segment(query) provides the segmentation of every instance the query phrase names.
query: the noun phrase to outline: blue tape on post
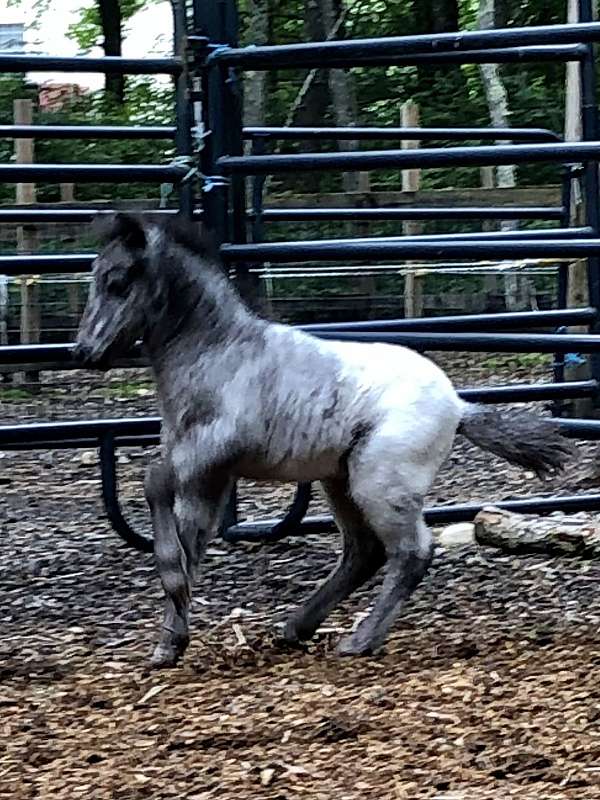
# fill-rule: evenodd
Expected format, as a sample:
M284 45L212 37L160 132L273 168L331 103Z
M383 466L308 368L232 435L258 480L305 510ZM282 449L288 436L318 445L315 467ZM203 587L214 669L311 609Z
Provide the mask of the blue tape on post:
M579 354L575 353L566 353L564 356L564 365L569 367L573 367L582 365L586 363L587 359Z

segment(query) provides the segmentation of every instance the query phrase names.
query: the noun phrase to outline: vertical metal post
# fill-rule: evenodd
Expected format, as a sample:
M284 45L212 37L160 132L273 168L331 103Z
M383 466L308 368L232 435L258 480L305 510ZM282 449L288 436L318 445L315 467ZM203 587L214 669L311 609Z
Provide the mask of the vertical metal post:
M559 353L555 353L552 366L553 368L553 379L555 383L560 383L565 381L565 365L564 354ZM550 403L550 409L553 417L563 417L564 407L564 401L560 399L556 399ZM557 334L564 334L568 333L568 327L564 326L560 326L553 332Z
M102 490L102 495L107 516L113 528L126 543L142 553L153 553L153 539L139 534L130 527L124 517L119 503L116 464L115 441L112 432L103 433L99 440L99 454Z
M223 155L243 155L242 102L240 86L234 71L218 66L201 70L201 92L204 141L201 153L201 168L207 182L203 185L202 204L204 225L213 234L217 245L231 241L242 243L246 241L246 214L245 181L244 177L229 180L217 165L217 159ZM209 43L207 51L220 45L237 46L238 24L236 0L193 0L194 34L207 37ZM237 488L234 484L221 529L224 536L229 528L237 523ZM251 294L241 282L240 292L247 300ZM248 267L242 271L242 276L249 277Z
M229 203L229 182L217 164L217 158L228 153L228 125L234 126L235 120L227 120L227 105L225 101L227 69L216 66L203 69L202 78L202 89L205 138L201 156L202 171L209 179L203 188L202 202L205 225L210 229L218 245L231 240L228 209ZM195 32L206 37L209 41L208 50L226 44L235 44L228 38L232 0L194 0L194 20Z
M212 231L218 243L229 242L242 243L246 241L246 201L245 176L237 175L226 178L216 160L223 155L242 155L244 147L242 109L242 85L236 70L218 66L213 66L203 71L203 94L206 137L203 152L202 171L211 178L203 193L203 207L206 224ZM238 32L238 18L235 0L194 0L196 31L209 39L209 49L222 45L237 46ZM259 279L251 272L249 263L236 264L236 279L240 293L249 305L257 306L259 298Z
M563 211L560 223L560 227L567 228L571 225L571 198L573 182L577 179L572 165L565 165L562 170L561 191L561 204ZM566 308L568 300L567 296L568 288L568 264L561 262L558 268L557 307L561 309Z
M173 0L173 5L175 52L182 60L184 67L181 73L177 76L175 88L176 116L176 135L175 139L176 155L181 158L193 158L193 139L192 135L193 117L193 108L191 100L191 88L188 64L188 47L187 43L188 29L185 0ZM194 182L190 179L179 185L178 190L180 213L189 220L193 219L194 207Z
M563 211L560 225L567 229L571 223L571 200L574 183L577 179L578 169L572 165L568 164L563 166L561 189L561 204ZM561 309L567 308L568 300L569 267L566 263L560 262L558 269L557 307ZM553 362L553 374L555 383L565 382L565 363L564 354L555 352ZM550 406L553 417L559 417L563 415L565 405L563 400L555 400ZM555 333L563 334L568 332L568 328L563 326L556 329Z
M253 243L258 243L264 241L264 223L263 216L264 198L263 193L266 177L263 175L255 175L252 179L252 190L251 207L253 216L252 227L252 239ZM252 138L252 155L264 155L266 151L266 137L262 136L256 136Z
M598 140L598 112L596 96L595 47L591 42L586 48L586 53L580 64L581 73L582 121L582 140L587 141ZM596 236L600 233L600 190L598 166L597 161L590 161L585 164L584 180L586 224L592 228ZM588 288L590 305L600 309L600 259L596 257L588 258ZM579 22L592 22L594 18L592 0L579 0ZM590 357L592 378L600 381L600 357L593 353ZM594 330L598 331L597 323Z
M588 141L596 139L598 135L598 128L596 98L596 82L594 58L594 45L589 45L585 56L581 63L582 75L582 139ZM598 164L595 160L585 163L584 183L586 198L586 224L592 227L596 234L600 229L599 183L598 176ZM590 259L590 268L595 261L594 269L590 269L590 303L596 307L600 307L600 276L598 272L598 259Z
M199 105L202 116L203 142L200 159L202 173L206 176L214 177L217 173L216 160L222 148L219 143L222 126L220 122L222 117L221 102L222 95L219 69L214 67L208 69L203 65L210 48L225 43L221 36L221 27L218 23L218 0L193 0L193 16L194 34L205 37L210 43L203 52L198 53L196 66L200 73ZM224 181L212 181L203 185L201 199L204 225L214 237L217 245L227 241L227 189Z

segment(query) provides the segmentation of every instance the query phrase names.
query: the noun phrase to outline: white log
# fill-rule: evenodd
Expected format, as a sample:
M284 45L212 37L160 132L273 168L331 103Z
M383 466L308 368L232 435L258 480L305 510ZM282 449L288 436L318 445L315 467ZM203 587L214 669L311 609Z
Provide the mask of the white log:
M478 544L495 547L514 554L530 554L541 553L549 555L562 555L592 558L600 558L600 526L584 517L576 515L571 516L555 515L544 517L533 515L518 514L493 507L485 507L475 518L475 539Z

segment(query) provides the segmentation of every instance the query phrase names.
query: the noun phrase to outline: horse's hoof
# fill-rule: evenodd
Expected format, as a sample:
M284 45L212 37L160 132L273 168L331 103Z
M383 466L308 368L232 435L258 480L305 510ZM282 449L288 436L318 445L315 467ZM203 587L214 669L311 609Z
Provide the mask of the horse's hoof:
M293 620L290 618L282 628L278 628L274 633L273 641L276 647L285 650L299 650L306 651L307 647L304 638L299 632Z
M297 646L302 643L306 642L312 638L315 632L314 629L308 629L300 624L293 616L285 623L281 637L289 646Z
M279 636L280 639L286 644L292 646L299 644L301 640L298 630L294 621L290 619L285 624Z
M372 655L374 649L371 643L359 640L352 636L345 636L338 644L336 648L336 654L339 656L368 656Z
M162 669L175 667L181 655L174 650L162 647L163 646L157 646L154 650L150 659L150 666L154 669Z
M158 644L155 648L150 659L150 666L154 669L158 669L171 668L175 667L183 654L181 650L172 646L167 646L163 644Z

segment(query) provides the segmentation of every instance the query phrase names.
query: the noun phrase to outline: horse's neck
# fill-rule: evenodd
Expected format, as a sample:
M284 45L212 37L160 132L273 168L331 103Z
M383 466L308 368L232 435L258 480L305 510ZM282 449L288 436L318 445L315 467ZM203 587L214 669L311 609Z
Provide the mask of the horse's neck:
M179 365L197 361L198 354L228 340L235 340L244 327L252 323L253 317L244 306L228 279L202 264L198 264L195 259L190 259L172 274L163 294L166 301L159 318L149 329L146 342L155 371L167 372L174 354Z

